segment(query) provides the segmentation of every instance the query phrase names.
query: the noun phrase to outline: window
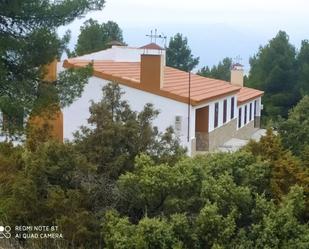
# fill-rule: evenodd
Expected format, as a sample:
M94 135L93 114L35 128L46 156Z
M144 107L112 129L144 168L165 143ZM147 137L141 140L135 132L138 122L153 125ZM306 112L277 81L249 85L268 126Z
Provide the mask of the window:
M223 123L226 123L227 119L227 101L225 98L223 105Z
M235 118L234 117L234 113L235 99L233 96L231 99L231 119Z
M251 122L252 118L252 103L250 103L249 115L249 119Z
M214 127L215 129L218 125L218 121L219 111L219 103L217 103L219 102L215 103L214 118Z
M242 108L239 108L238 111L238 128L242 127L241 126L242 120Z
M258 115L257 114L257 100L255 100L254 103L254 116Z
M244 113L245 111L244 116L244 124L248 123L247 122L247 105L245 105Z

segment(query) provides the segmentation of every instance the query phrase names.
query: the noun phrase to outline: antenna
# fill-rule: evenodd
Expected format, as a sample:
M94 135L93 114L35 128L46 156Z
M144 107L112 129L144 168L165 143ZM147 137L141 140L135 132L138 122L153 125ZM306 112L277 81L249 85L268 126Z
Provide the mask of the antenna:
M239 55L238 55L234 58L234 62L237 64L241 64L242 60L242 57Z
M154 43L156 43L158 38L159 39L160 39L164 41L164 45L166 46L166 42L167 36L166 37L163 33L159 34L158 33L157 29L155 29L153 33L153 30L150 31L150 34L145 35L148 37L150 37L150 42L152 43L154 39Z
M151 42L152 44L153 34L153 30L151 30L150 34L145 35L148 37L150 37Z

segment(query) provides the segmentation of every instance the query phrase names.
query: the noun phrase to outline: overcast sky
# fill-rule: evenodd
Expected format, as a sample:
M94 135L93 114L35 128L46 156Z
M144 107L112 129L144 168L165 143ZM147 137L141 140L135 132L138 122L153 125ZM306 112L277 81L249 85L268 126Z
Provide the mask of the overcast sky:
M124 32L124 39L129 45L136 46L143 45L148 41L145 35L155 28L169 37L178 32L182 33L188 37L190 46L195 54L201 57L201 61L200 66L207 64L211 65L216 63L225 56L233 57L239 55L244 59L244 64L248 64L248 58L257 52L258 46L264 44L276 34L280 30L285 30L290 36L291 42L298 47L302 39L309 39L309 22L308 18L309 14L309 0L254 0L214 0L210 1L204 0L157 0L153 1L141 0L106 0L105 8L101 11L88 13L84 18L75 21L66 27L60 29L60 35L67 27L73 31L72 44L76 42L80 25L87 19L91 18L96 19L100 22L112 20L118 23Z

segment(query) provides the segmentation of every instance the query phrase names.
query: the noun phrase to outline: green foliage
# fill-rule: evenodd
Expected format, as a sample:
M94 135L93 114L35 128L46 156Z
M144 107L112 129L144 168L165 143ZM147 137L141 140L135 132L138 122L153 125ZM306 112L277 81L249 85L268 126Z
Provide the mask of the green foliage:
M9 143L0 143L0 222L11 225L58 225L64 237L60 244L43 242L27 242L28 248L154 248L188 249L227 248L309 248L308 206L308 172L305 167L309 153L307 145L301 150L307 152L300 159L286 148L282 138L269 129L264 137L258 142L251 141L244 149L233 153L215 153L188 158L177 142L171 130L164 135L159 135L152 125L152 121L158 113L151 105L146 105L143 111L138 113L131 110L127 102L122 99L123 94L117 84L111 83L103 88L103 100L92 104L89 121L91 128L84 127L76 136L76 142L61 144L44 137L44 129L36 134L30 143L15 147ZM306 125L307 98L305 98L291 113L289 118Z
M57 99L60 104L61 108L67 106L71 104L77 99L80 97L83 91L84 87L88 82L89 77L91 76L93 71L92 64L90 64L86 66L87 67L76 69L69 69L60 73L59 73L55 87L56 89L58 99Z
M180 243L175 236L173 229L173 225L164 218L148 218L146 217L139 221L138 225L133 225L129 222L127 218L120 218L118 213L112 212L107 212L105 219L105 224L103 227L103 232L107 249L108 248L143 249L145 248L154 249L166 248L177 249L183 248Z
M95 232L99 229L99 225L91 211L88 199L89 190L87 182L90 176L95 172L95 168L87 162L83 156L79 155L72 145L68 144L61 144L54 142L48 142L40 146L34 153L20 148L13 148L3 144L2 149L4 154L8 150L14 151L8 159L10 163L1 164L2 171L0 177L4 181L1 181L0 202L0 220L6 220L7 223L13 226L17 224L28 225L50 225L57 224L60 230L64 235L67 242L77 246L81 244L86 245L89 243L94 245L93 240L98 241L99 234Z
M75 51L69 56L76 55L82 55L94 52L105 49L109 47L109 42L116 41L123 42L122 31L116 22L110 21L106 23L99 24L96 20L90 19L85 21L83 25L80 29L80 32L77 43L75 47Z
M158 115L158 111L154 109L151 104L146 104L141 112L138 113L131 110L127 102L121 98L124 93L116 83L111 83L103 88L103 98L101 102L92 104L90 108L90 117L87 121L95 128L82 127L80 131L75 134L75 141L80 152L86 156L90 162L98 166L98 172L116 180L120 174L126 171L133 169L134 159L140 153L144 152L152 155L154 159L164 161L171 163L177 161L180 157L184 155L185 150L180 146L178 141L174 134L172 129L168 129L166 133L160 134L153 128L152 123L153 119Z
M220 61L218 65L214 65L211 69L207 66L206 67L202 67L198 72L199 75L206 77L224 80L229 82L230 80L230 76L232 64L232 59L227 57L222 60L222 62Z
M301 46L301 48L297 56L298 70L298 74L299 80L298 85L300 92L302 96L307 95L309 95L309 41L307 40L303 40Z
M216 248L219 246L227 245L235 232L236 226L233 213L232 213L225 217L220 213L216 204L207 203L201 210L199 214L196 219L196 232L199 239L199 248Z
M300 213L304 212L304 206L303 193L301 187L296 186L291 189L290 193L286 196L281 204L277 207L270 205L267 215L264 215L260 223L254 225L252 230L249 236L255 241L255 248L307 248L309 245L309 235L308 224L303 224L299 222L298 218Z
M261 138L260 142L256 142L252 141L247 145L246 149L252 152L256 157L260 157L264 160L269 161L271 168L271 192L274 199L278 201L282 199L290 190L296 184L303 187L305 195L306 205L307 211L309 208L309 190L308 186L309 180L308 173L308 169L304 167L302 161L291 153L291 152L283 147L280 136L273 133L272 129L268 129L266 134L267 135Z
M146 215L152 217L161 213L181 212L189 206L193 206L199 198L195 196L190 196L193 190L195 190L199 184L193 174L194 168L190 169L187 164L183 165L171 166L164 164L155 166L153 161L147 155L143 155L137 159L134 171L121 176L120 177L117 184L119 196L118 209L130 216L133 220L137 220ZM182 200L186 195L186 201Z
M248 81L247 82L249 87L256 88L265 91L263 99L264 105L265 107L264 114L276 120L280 114L280 116L286 117L289 109L296 104L299 99L300 94L297 82L297 70L296 51L294 46L290 44L288 35L281 30L268 44L260 48L257 54L250 59L250 65L251 67Z
M1 84L0 95L0 109L6 111L10 110L11 119L16 119L16 116L22 119L27 116L37 104L42 102L41 93L42 86L45 73L44 66L56 59L60 57L68 42L70 36L68 32L62 39L58 37L56 30L59 26L66 25L75 19L91 10L102 9L104 4L104 0L83 0L61 1L50 1L44 0L28 1L17 0L13 1L2 1L0 7L0 80ZM64 98L75 97L69 90L68 84L62 85L63 81L57 81L57 89L69 91L60 91ZM74 89L74 84L80 85L83 81L70 82L70 86ZM10 130L5 131L10 134L15 132L14 125L10 125ZM54 90L49 92L54 96L56 91Z
M185 71L190 71L196 67L199 62L199 57L194 58L188 45L188 41L187 38L182 36L182 34L178 33L175 36L170 39L169 45L167 49L166 50L166 65L169 66Z
M283 157L283 156L286 152L282 145L281 137L275 135L272 128L268 128L264 137L263 135L258 143L253 140L252 139L246 147L253 155L258 156L265 160L269 160L274 161L278 160Z
M34 151L6 144L0 144L0 220L10 224L56 224L65 237L65 248L184 248L188 249L209 248L307 248L309 241L309 229L306 220L306 208L305 189L297 185L302 181L291 182L290 177L275 175L292 164L294 159L286 154L286 159L275 156L285 151L270 156L271 147L280 148L279 140L270 132L252 153L250 147L234 153L219 153L181 159L173 165L155 162L149 155L143 154L137 157L132 171L123 173L111 188L106 188L108 184L103 184L97 180L108 181L85 156L81 155L74 144L59 144L55 142L45 142ZM274 177L283 186L289 186L275 203L272 197L276 194L273 190ZM105 195L114 195L110 200L96 200ZM284 160L285 166L277 162Z
M308 244L308 225L303 223L305 201L302 188L296 186L291 188L288 195L283 197L283 201L279 204L275 204L270 197L271 183L270 165L249 153L244 151L231 154L216 154L181 160L173 166L163 164L159 165L154 163L149 156L143 155L137 158L134 171L121 175L117 183L117 192L120 196L120 202L116 207L119 213L112 211L103 223L103 230L107 248L150 248L154 245L158 248L284 248L295 247L305 248ZM141 227L147 225L147 233L140 233ZM144 243L135 245L140 241ZM127 241L127 247L123 245ZM152 239L157 239L155 243Z
M305 155L305 151L309 144L309 96L304 96L304 98L291 110L289 114L288 119L282 120L279 124L278 130L282 138L283 145L288 149L289 149L296 155L300 156Z

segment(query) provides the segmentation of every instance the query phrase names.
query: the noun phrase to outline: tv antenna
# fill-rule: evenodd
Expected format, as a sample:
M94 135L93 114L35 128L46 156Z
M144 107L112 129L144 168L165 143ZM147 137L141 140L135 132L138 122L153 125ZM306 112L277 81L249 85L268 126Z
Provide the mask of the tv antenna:
M242 60L242 57L239 55L234 58L234 63L237 64L241 64Z
M150 37L151 44L152 42L156 43L157 39L160 39L164 41L164 45L166 46L166 42L167 36L166 37L163 33L159 34L158 33L156 28L153 33L153 30L151 30L150 34L145 35L148 37Z

